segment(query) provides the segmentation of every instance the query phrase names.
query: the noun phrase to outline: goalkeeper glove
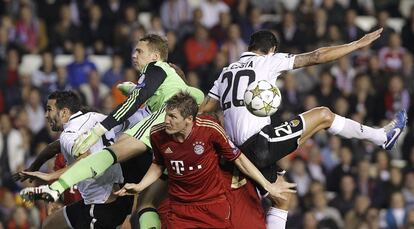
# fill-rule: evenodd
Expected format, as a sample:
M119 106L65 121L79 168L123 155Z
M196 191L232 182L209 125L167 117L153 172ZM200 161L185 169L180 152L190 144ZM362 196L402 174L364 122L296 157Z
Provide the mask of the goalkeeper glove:
M128 81L126 82L124 82L117 85L117 89L120 91L121 91L122 94L126 96L129 96L132 92L137 86L137 85L132 82Z
M97 123L91 130L80 135L75 141L74 145L72 149L72 153L75 157L76 158L80 156L87 151L90 147L96 143L107 130L106 129L101 123Z

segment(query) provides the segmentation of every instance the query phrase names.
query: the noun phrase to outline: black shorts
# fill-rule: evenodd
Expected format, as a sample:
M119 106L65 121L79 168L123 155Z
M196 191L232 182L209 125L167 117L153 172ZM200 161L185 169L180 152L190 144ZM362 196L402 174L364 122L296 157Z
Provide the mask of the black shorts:
M239 147L242 151L259 169L268 180L272 182L276 180L276 162L282 158L296 150L298 146L298 142L304 130L304 124L303 117L299 115L288 121L281 123L271 124L262 128L260 132L251 137Z
M132 196L126 196L122 197L119 197L114 201L110 203L100 204L95 204L85 205L83 199L70 205L64 207L64 214L67 222L72 228L79 229L91 228L102 229L114 229L123 223L127 215L131 213L131 210L133 202Z

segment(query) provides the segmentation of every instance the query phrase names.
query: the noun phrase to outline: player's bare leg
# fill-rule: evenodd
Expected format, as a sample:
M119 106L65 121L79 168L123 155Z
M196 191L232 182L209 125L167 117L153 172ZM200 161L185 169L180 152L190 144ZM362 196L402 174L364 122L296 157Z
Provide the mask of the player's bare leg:
M161 223L159 215L157 212L157 209L162 201L167 197L167 182L159 178L156 182L151 185L141 193L138 198L138 207L137 212L140 228L157 228L157 229L161 228Z
M368 140L386 149L391 149L395 143L398 137L405 127L407 120L406 111L401 111L397 113L395 119L390 124L383 128L375 128L369 127L347 118L334 114L329 108L323 107L317 107L302 114L304 121L304 131L301 138L299 140L299 145L305 142L317 132L323 129L327 129L330 133L339 135L346 138L354 138L364 140Z
M98 176L115 163L124 161L135 156L143 153L148 150L147 146L141 141L127 134L122 134L118 141L109 148L106 148L98 152L88 156L74 163L65 173L60 176L60 178L49 186L48 185L23 189L20 195L31 197L35 199L43 199L49 201L56 201L61 193L66 189L88 178L92 178Z
M278 198L274 197L273 199L271 196L272 206L268 211L266 214L266 228L270 229L275 228L285 228L288 215L288 211L290 203L290 200L295 193L284 193L285 199ZM278 175L278 180L285 181L283 175Z

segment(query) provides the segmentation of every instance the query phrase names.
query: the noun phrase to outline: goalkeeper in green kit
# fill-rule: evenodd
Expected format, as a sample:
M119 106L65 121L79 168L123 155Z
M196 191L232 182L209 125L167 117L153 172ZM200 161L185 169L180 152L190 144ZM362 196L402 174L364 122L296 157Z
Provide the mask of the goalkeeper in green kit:
M22 196L29 196L34 199L42 199L50 201L56 201L63 192L79 182L88 178L92 178L98 176L115 163L125 161L135 156L148 151L151 147L149 140L149 136L151 127L164 121L165 111L165 101L180 91L188 91L200 105L204 98L204 94L198 89L188 86L170 65L166 62L168 54L168 50L167 41L157 35L150 34L140 39L135 47L133 51L132 60L134 66L141 74L137 85L125 83L121 85L121 90L129 94L127 100L110 113L107 118L100 123L97 123L92 130L81 135L74 143L73 150L75 156L81 156L88 151L91 146L100 139L105 132L120 124L126 120L132 115L144 104L149 110L151 114L143 119L131 128L125 131L117 141L111 146L80 160L64 173L60 177L60 178L49 186L45 185L37 187L26 188L21 191Z

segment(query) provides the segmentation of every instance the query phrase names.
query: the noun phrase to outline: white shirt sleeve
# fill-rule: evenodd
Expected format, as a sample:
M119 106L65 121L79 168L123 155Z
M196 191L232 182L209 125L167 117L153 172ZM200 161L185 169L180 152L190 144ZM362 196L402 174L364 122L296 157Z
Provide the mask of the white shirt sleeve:
M286 53L277 53L273 55L270 58L272 64L271 71L275 73L279 73L283 71L292 70L293 68L295 57L295 55Z
M220 79L221 81L221 75L217 80L216 79L212 88L211 88L208 94L208 96L214 99L219 100L220 100L219 87Z
M62 152L67 154L73 157L75 156L72 154L72 150L74 143L78 136L78 134L69 130L70 131L65 131L61 133L60 138L60 140L61 150L65 152Z

